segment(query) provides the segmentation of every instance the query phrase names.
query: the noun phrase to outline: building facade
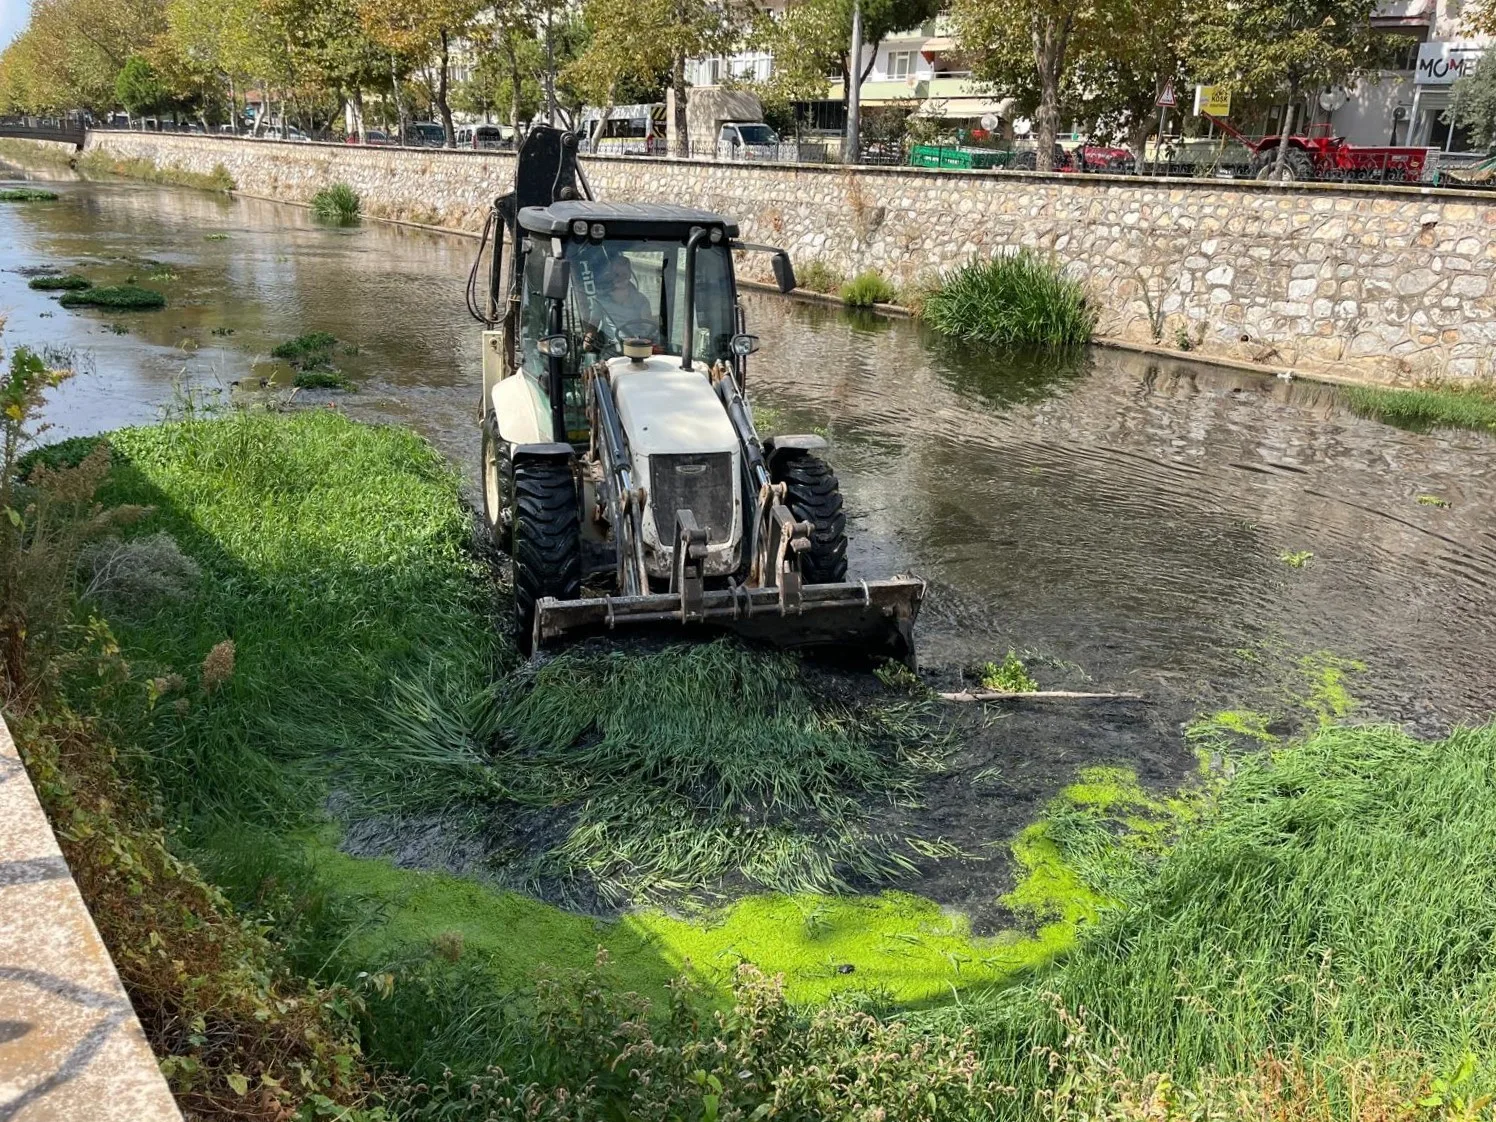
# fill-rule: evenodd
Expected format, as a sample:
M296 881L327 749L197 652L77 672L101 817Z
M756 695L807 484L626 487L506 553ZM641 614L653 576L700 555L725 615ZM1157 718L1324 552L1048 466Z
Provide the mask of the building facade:
M1489 37L1472 37L1463 32L1465 0L1387 0L1371 22L1377 31L1406 40L1392 67L1345 90L1316 95L1308 104L1310 127L1344 137L1356 144L1424 146L1452 152L1468 151L1472 145L1465 131L1443 120L1452 103L1454 81L1471 70L1493 44ZM866 49L873 65L861 88L863 106L909 105L922 115L970 126L996 117L1007 130L1014 123L1012 100L995 98L973 81L958 57L946 17L938 17L921 27L894 35ZM773 74L773 57L762 51L698 60L692 70L693 85L711 87L727 82L764 82ZM803 125L813 132L840 133L846 124L840 80L828 80L825 100L798 105ZM788 0L769 0L768 11L782 11Z

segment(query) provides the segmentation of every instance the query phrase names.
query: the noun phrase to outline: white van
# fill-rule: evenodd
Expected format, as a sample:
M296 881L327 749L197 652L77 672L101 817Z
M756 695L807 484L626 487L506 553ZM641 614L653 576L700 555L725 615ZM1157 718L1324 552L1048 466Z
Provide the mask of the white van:
M613 106L604 122L602 109L587 108L578 122L578 130L582 135L578 150L603 155L664 155L668 151L666 108L663 103Z
M717 156L718 160L741 161L771 161L779 158L780 138L773 128L762 122L728 122L720 126L717 144Z

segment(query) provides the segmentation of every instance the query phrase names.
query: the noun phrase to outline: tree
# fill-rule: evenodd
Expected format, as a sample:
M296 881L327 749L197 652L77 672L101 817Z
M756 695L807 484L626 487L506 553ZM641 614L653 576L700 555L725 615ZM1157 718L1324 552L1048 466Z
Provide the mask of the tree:
M720 0L586 0L582 14L591 34L586 47L568 71L568 79L593 102L611 108L623 86L648 81L651 76L662 74L675 96L675 117L672 130L673 154L683 156L687 153L686 66L688 59L730 52L742 36L742 14L733 3Z
M115 82L131 55L145 55L160 25L163 0L34 0L28 25L5 52L9 96L23 98L28 112L85 108L103 112L116 105Z
M1148 139L1158 123L1157 99L1171 81L1177 90L1185 87L1184 51L1189 10L1183 0L1139 0L1133 10L1128 31L1121 42L1108 45L1092 43L1075 60L1073 78L1062 92L1062 108L1085 126L1087 135L1100 142L1125 141L1141 165Z
M157 110L166 100L166 92L159 82L153 69L144 58L134 55L127 60L116 79L115 92L118 102L133 116L141 116Z
M773 74L760 90L767 102L780 103L797 100L819 100L825 98L829 79L841 79L843 103L848 99L852 81L865 81L876 60L880 43L890 35L917 27L933 18L943 6L942 0L861 0L864 57L854 76L850 48L853 0L805 0L788 8L781 17L760 16L752 40L775 59Z
M1469 128L1473 142L1484 147L1496 147L1496 65L1484 61L1476 65L1474 72L1457 80L1452 90L1451 107L1443 116L1446 123Z
M953 0L951 12L958 40L971 59L974 76L991 83L1000 94L1014 97L1021 109L1033 111L1036 127L1036 168L1045 171L1053 170L1053 153L1058 137L1063 95L1070 69L1077 57L1105 57L1106 53L1126 50L1131 38L1146 15L1145 6L1132 0Z
M1228 86L1234 94L1249 96L1287 95L1287 106L1271 172L1273 178L1282 178L1298 105L1306 95L1330 86L1347 86L1360 76L1379 69L1400 46L1402 39L1372 31L1370 19L1380 7L1380 0L1236 0L1232 3L1203 6L1188 48L1191 72L1201 81Z
M395 56L403 57L421 77L427 96L440 114L447 147L455 147L455 132L449 99L452 49L455 41L469 35L480 9L479 0L358 0L358 10L364 28L371 40L390 55L392 71L397 69Z

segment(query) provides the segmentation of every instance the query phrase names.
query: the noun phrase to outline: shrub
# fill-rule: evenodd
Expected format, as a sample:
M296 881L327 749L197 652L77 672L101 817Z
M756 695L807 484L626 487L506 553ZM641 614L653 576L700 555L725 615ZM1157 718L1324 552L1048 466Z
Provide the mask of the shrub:
M59 302L64 307L94 306L118 309L156 309L166 306L165 296L158 291L125 283L125 285L99 287L65 292Z
M840 295L844 303L853 307L870 307L876 304L891 303L897 294L892 284L878 272L870 269L862 272L840 288Z
M337 182L316 192L310 201L310 206L313 213L319 219L346 223L355 220L360 212L361 201L359 196L347 183Z
M28 283L28 287L35 290L48 291L81 291L92 287L92 282L77 274L66 274L64 275L47 275L34 277Z
M923 316L938 332L965 340L1007 345L1024 344L1065 345L1089 342L1094 329L1096 316L1088 302L1084 285L1068 276L1057 262L1028 250L972 262L940 277L937 286L924 297Z
M998 1103L1013 1096L982 1071L970 1032L930 1036L897 1021L885 1021L842 1001L804 1015L786 1004L781 981L746 963L735 969L732 1007L704 1017L690 985L678 981L662 1014L638 994L624 993L601 970L607 958L599 954L599 971L548 975L538 985L535 1020L538 1037L529 1069L510 1073L497 1066L473 1078L449 1072L431 1087L407 1084L394 1105L412 1122L463 1119L511 1122L534 1119L581 1122L605 1118L654 1119L844 1119L865 1122L886 1118L909 1122L974 1122L991 1118Z
M93 599L113 610L131 613L158 606L161 601L179 601L188 597L200 578L200 567L182 552L175 539L167 533L160 532L126 541L114 536L90 544L83 551L80 559L87 579L81 598L85 600Z
M55 192L49 190L33 188L12 188L0 190L0 201L13 202L56 201L60 196Z
M821 294L829 294L839 290L844 281L844 276L822 259L815 257L796 270L797 287Z

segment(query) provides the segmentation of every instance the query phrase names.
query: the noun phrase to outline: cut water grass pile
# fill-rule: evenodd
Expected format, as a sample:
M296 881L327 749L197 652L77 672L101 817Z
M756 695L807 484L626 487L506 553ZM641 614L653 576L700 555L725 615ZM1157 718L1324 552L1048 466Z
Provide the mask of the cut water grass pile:
M124 285L92 287L64 292L59 302L64 307L96 306L119 310L143 310L156 309L166 306L166 297L158 291L129 284Z
M482 684L434 674L403 684L404 701L390 715L392 739L377 752L389 804L407 813L434 810L464 796L501 821L527 820L555 841L516 872L528 883L551 883L562 896L586 889L615 904L666 893L714 891L726 883L788 891L846 891L852 882L879 883L915 868L902 839L872 832L861 800L906 803L916 795L920 775L940 767L939 745L931 745L917 708L907 704L853 712L813 700L800 682L795 659L749 652L717 642L655 653L564 654L483 693Z
M79 274L64 274L62 275L44 275L31 278L28 282L28 287L35 290L46 291L79 291L92 287L92 282Z
M8 188L0 190L0 202L22 202L55 201L59 199L58 193L46 189L30 188Z
M519 672L493 640L489 580L467 549L471 526L452 470L415 435L321 411L186 420L48 448L34 462L89 474L125 540L174 540L198 573L162 611L133 606L105 624L71 601L48 617L32 597L28 644L70 638L49 673L71 716L24 696L18 739L122 972L173 1088L198 1117L377 1117L376 1108L419 1122L536 1118L821 1119L832 1108L858 1120L1072 1120L1466 1119L1462 1104L1496 1087L1496 1071L1464 1057L1496 1055L1496 868L1496 728L1420 743L1392 729L1325 726L1303 740L1278 740L1264 718L1234 712L1195 732L1202 753L1232 760L1228 775L1173 801L1142 793L1121 772L1087 772L1016 844L1020 883L1006 903L1033 928L975 941L926 900L752 896L723 912L639 913L607 926L465 878L421 873L331 850L322 808L395 815L400 840L466 825L504 840L533 825L555 867L640 893L666 889L682 868L819 875L816 864L774 853L780 838L862 829L847 800L904 798L927 761L896 707L882 732L810 695L788 661L715 645L637 657L577 652ZM41 509L27 504L21 527L0 519L0 572L65 591L77 566L57 555L20 564ZM771 959L781 942L798 997L854 988L875 944L885 971L868 971L866 992L798 1009L742 958ZM695 996L660 984L689 955L700 978L734 985ZM949 984L965 985L958 1004L891 1015L895 998L933 1003ZM31 477L37 494L85 496L76 475ZM239 910L165 848L198 853ZM554 948L563 969L530 988L519 977ZM1340 677L1324 677L1325 721L1344 714ZM596 942L609 945L616 965L571 973Z
M1428 381L1413 389L1399 389L1365 386L1347 386L1342 391L1353 410L1359 414L1420 431L1435 428L1466 428L1496 431L1496 381Z
M1013 650L1009 649L1001 665L988 661L979 671L979 683L982 688L996 691L1022 693L1038 691L1038 684L1029 674L1024 663Z
M328 332L315 330L277 345L271 352L272 357L288 362L294 371L293 383L297 388L316 389L351 389L351 384L345 374L333 364L333 352L338 343L337 337ZM344 347L344 353L356 353L356 348Z
M1069 277L1057 261L1026 249L973 262L941 275L936 285L923 295L922 316L938 332L958 339L1004 345L1070 346L1090 341L1097 315L1088 300L1084 283Z
M310 200L310 207L315 217L324 220L346 223L354 221L359 216L361 204L360 196L346 183L337 182L316 192Z

